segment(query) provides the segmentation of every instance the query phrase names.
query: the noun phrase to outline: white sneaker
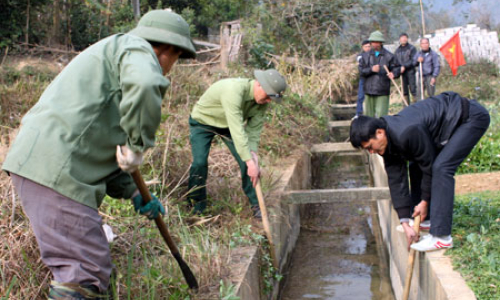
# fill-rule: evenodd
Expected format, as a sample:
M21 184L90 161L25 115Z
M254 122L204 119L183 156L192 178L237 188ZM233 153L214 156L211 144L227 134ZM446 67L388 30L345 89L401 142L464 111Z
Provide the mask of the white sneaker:
M411 245L411 248L417 251L425 252L448 248L449 248L453 247L453 243L451 235L446 237L442 238L435 236L433 236L429 234L421 238L420 241Z
M423 230L427 231L430 230L431 224L430 220L426 220L426 221L420 223L420 228L421 232ZM404 230L402 225L398 225L396 228L397 231L404 233ZM414 221L415 220L411 219L409 221L409 226L412 227L413 227Z
M432 235L430 234L425 234L427 235L423 235L420 239L419 241L421 241L428 238L432 238Z

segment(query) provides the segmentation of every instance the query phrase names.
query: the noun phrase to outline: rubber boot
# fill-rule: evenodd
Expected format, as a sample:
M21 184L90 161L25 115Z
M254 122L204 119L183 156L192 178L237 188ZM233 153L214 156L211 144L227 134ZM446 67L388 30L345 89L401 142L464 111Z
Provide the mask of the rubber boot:
M99 295L97 287L93 286L81 286L75 283L62 283L55 281L51 281L48 299L51 300L101 300L108 299L108 297L104 295Z

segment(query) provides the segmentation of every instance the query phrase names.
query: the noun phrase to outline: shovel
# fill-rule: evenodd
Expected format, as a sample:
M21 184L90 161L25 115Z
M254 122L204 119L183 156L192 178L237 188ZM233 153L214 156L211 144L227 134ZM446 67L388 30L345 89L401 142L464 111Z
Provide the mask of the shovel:
M178 249L175 243L172 239L169 233L168 229L160 214L155 219L156 224L171 253L178 263L181 270L190 289L198 289L198 284L196 279L194 275L187 264L182 258ZM139 190L141 195L143 199L146 203L152 200L149 190L146 185L138 169L130 173L136 185Z
M407 270L405 280L405 284L403 294L403 300L408 300L410 291L410 287L413 273L415 256L416 252L414 249L410 249L407 266ZM417 237L419 236L421 217L419 214L418 216L416 216L414 220L414 224L413 228L416 233Z

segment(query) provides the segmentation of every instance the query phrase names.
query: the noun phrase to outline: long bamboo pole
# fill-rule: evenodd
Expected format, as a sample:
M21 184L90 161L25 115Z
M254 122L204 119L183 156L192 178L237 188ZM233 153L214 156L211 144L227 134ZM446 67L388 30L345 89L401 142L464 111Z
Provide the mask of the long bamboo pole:
M403 98L404 96L404 85L403 74L401 74L401 89L403 92ZM411 104L410 96L408 94L408 98L405 104L406 104L407 107L410 103Z
M424 88L423 75L423 71L422 62L420 62L419 65L419 69L420 85L421 95L420 100L423 100L424 98Z
M393 78L390 78L390 79L396 88L404 104L407 106L409 105L406 100L401 90L400 90L398 85ZM387 73L390 73L390 71L386 65L383 66Z

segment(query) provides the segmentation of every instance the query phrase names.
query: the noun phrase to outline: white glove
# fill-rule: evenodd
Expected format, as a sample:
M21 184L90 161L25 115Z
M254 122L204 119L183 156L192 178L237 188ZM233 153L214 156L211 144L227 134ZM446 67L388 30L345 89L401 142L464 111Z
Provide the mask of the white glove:
M126 172L132 172L136 170L142 163L143 159L143 154L140 152L134 152L131 150L126 146L121 146L117 146L116 156L118 164L121 169Z
M111 227L107 224L103 224L102 227L103 229L108 242L108 243L112 243L114 240L114 239L116 236L113 232Z

